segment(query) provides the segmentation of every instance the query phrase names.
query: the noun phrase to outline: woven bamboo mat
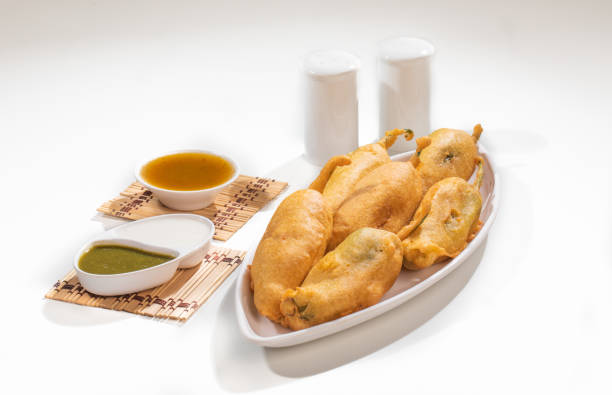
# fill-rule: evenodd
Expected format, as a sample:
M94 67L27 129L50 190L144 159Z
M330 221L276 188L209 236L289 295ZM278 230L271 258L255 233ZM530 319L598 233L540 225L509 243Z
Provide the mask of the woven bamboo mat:
M73 269L62 280L58 281L45 296L45 298L83 305L133 313L161 319L170 319L184 321L191 317L195 312L213 293L243 260L247 252L212 246L202 263L194 268L178 270L170 281L158 287L140 292L126 295L105 297L92 294L83 289Z
M284 190L288 183L263 178L240 175L233 183L222 191L215 200L214 204L202 209L191 212L209 218L215 225L215 239L223 241L227 240L239 229L260 209ZM158 215L182 212L165 207L147 188L135 181L117 197L103 204L96 210L104 214L127 219L135 220Z

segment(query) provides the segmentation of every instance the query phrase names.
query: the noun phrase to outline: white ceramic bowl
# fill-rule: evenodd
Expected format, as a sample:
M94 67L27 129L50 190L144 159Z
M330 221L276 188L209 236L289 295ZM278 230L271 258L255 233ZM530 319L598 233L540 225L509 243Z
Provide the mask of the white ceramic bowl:
M81 284L85 289L95 294L105 296L125 294L136 292L158 286L170 280L178 268L179 262L179 252L171 249L150 245L132 240L122 239L107 239L105 240L95 240L84 245L75 256L74 261L74 268ZM81 257L87 250L98 245L117 245L135 248L146 251L173 256L175 258L159 265L143 269L125 273L113 274L96 274L87 272L80 269L78 264Z
M75 256L73 265L81 284L88 291L95 294L105 296L126 294L140 291L158 286L170 280L175 273L177 269L186 269L198 265L205 257L210 247L212 238L214 234L214 224L206 218L195 214L167 214L148 218L128 223L106 231L98 235L84 245ZM137 248L142 250L174 256L172 260L149 268L120 274L95 274L83 271L79 267L79 261L82 255L93 246L111 244Z
M195 210L204 208L213 203L215 198L220 191L232 183L238 177L240 170L238 164L232 159L224 155L209 151L191 149L193 150L181 150L169 152L148 159L139 163L135 170L136 179L150 190L163 204L172 209L187 211ZM232 166L234 170L233 174L229 180L222 184L212 188L190 191L177 191L156 187L146 182L141 175L142 168L148 163L155 159L165 156L180 153L204 153L214 155L222 158L228 161Z

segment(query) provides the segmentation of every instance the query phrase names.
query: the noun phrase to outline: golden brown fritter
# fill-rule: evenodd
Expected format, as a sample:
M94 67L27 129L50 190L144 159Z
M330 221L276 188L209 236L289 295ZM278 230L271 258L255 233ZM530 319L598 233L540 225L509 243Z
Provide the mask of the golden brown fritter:
M409 130L404 130L396 129L387 132L384 138L377 142L360 147L347 155L351 162L350 164L337 167L331 174L328 181L324 184L320 182L319 178L309 187L316 190L321 190L333 213L353 190L357 182L372 170L391 161L386 149L391 147L399 135L404 135L408 141L413 137L413 132ZM321 173L327 171L327 166L325 166ZM331 161L337 160L335 156Z
M300 287L286 291L281 301L281 311L284 317L283 324L294 330L302 329L338 318L376 304L391 287L401 271L402 264L401 241L395 234L382 230L370 228L362 228L349 235L335 250L330 252L315 264Z
M410 224L405 227L398 233L403 245L403 266L410 270L417 270L428 267L437 262L449 257L454 257L464 250L468 243L475 235L481 226L479 220L482 204L479 190L483 175L482 158L478 157L479 168L475 183L471 185L462 178L452 177L444 179L436 183L427 191Z
M309 189L295 192L287 197L279 206L275 212L256 250L250 270L251 278L251 285L254 292L254 302L257 309L261 314L276 322L280 322L281 316L279 308L282 295L286 289L296 287L300 285L312 267L324 254L331 233L332 223L332 213L320 193Z
M378 167L367 174L357 183L353 191L338 208L334 215L332 235L327 250L332 250L346 238L349 234L362 227L369 227L383 229L395 233L409 222L423 196L422 184L418 174L409 162L389 162Z
M428 136L416 139L417 150L410 160L422 178L425 192L438 181L450 177L458 177L468 180L473 173L478 155L478 149L476 144L482 132L481 124L477 124L471 136L466 131L450 129L439 129L433 132Z

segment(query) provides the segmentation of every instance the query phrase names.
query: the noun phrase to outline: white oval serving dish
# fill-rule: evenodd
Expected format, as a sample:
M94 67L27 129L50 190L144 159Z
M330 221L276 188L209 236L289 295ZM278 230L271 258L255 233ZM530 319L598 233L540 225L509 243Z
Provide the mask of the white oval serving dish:
M377 304L338 319L298 331L292 331L274 323L258 313L253 303L253 297L250 287L248 268L252 261L255 248L250 249L240 269L235 292L235 301L237 318L241 332L249 340L260 345L270 347L284 347L304 343L341 331L378 316L411 299L443 278L454 270L474 252L486 237L494 221L499 205L500 188L499 183L499 176L490 157L485 149L479 144L479 151L484 160L484 176L480 191L483 199L483 203L480 219L483 223L481 230L462 252L455 258L419 271L412 271L402 270L395 283ZM414 151L390 157L395 161L407 161Z
M95 294L105 296L127 294L155 287L169 281L177 270L193 267L200 263L204 258L210 247L215 228L213 223L205 217L193 214L168 214L148 218L128 223L106 231L87 242L78 252L75 256L73 265L81 284L88 291ZM175 256L172 260L150 268L119 274L95 274L86 272L80 269L78 265L80 257L91 247L104 244L119 245Z

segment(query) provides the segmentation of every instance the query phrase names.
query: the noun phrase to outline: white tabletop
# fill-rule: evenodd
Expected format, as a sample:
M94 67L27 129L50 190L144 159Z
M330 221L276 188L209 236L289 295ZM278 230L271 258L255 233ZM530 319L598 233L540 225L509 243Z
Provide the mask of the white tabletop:
M174 394L263 392L273 394L352 393L454 393L458 394L523 393L610 393L609 371L612 348L611 181L612 103L610 2L406 1L217 2L213 1L0 1L0 151L2 267L1 386L3 393L132 393ZM303 55L315 49L341 48L360 56L360 143L370 142L377 136L376 43L394 34L424 37L437 46L433 64L432 126L469 129L479 121L485 126L482 141L496 159L502 183L500 212L486 242L460 269L417 298L372 321L315 342L283 349L265 349L248 342L240 336L233 308L234 273L186 325L178 326L124 313L43 300L45 292L70 269L73 255L84 242L103 228L94 218L96 208L131 182L136 161L151 154L186 147L223 151L238 159L245 174L281 176L295 187L306 181L288 168L303 154L299 70ZM248 250L273 210L271 205L223 245Z

